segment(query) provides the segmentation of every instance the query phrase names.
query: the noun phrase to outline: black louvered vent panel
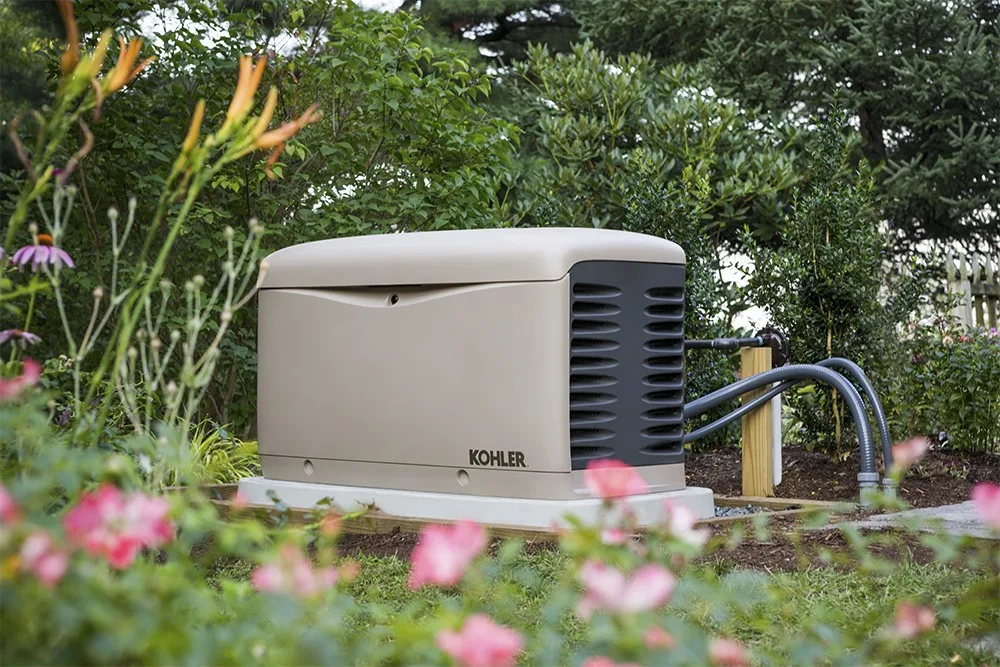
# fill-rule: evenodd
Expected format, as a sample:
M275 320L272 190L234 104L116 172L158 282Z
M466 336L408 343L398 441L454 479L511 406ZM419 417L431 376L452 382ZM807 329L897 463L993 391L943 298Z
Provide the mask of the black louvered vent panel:
M616 402L615 386L617 382L615 371L620 362L615 353L619 347L618 341L607 336L620 331L621 326L617 318L622 312L616 302L622 291L613 285L580 283L573 286L571 311L570 406L570 445L573 459L581 461L611 456L614 451L603 444L615 438L614 423L617 413L607 408Z
M570 273L570 409L569 422L572 468L579 469L595 458L617 458L635 466L683 462L684 330L684 266L678 265L607 261L592 261L575 264Z

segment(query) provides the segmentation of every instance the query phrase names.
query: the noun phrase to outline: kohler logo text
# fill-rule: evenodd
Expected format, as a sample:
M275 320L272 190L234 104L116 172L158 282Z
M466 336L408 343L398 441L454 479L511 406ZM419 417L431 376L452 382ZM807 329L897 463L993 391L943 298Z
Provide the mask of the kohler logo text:
M524 460L524 453L519 451L486 450L478 449L469 449L469 461L470 465L498 467L515 467L522 468L527 467Z

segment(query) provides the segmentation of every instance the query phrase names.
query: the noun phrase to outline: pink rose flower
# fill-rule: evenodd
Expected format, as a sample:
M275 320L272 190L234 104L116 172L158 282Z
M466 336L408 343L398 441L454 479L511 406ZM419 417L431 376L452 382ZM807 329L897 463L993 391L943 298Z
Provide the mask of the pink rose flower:
M893 632L896 637L903 638L913 638L934 628L936 621L934 612L930 607L916 605L908 601L897 603Z
M628 534L623 529L615 527L610 527L602 530L601 535L601 542L608 545L624 545L628 540Z
M174 538L174 526L168 517L169 505L166 499L151 497L139 492L126 495L114 486L106 484L95 492L85 494L63 519L64 528L71 542L84 548L89 554L103 556L115 569L123 569L130 566L143 548L158 548Z
M42 369L41 364L31 359L25 359L23 365L23 371L19 376L12 378L4 378L0 377L0 401L16 399L25 389L36 384L40 378Z
M251 584L258 592L284 594L303 599L313 598L333 587L339 579L339 573L334 567L315 568L304 554L294 544L286 543L279 547L277 558L273 562L257 567L251 575Z
M930 443L928 439L924 437L915 437L906 441L895 444L892 448L893 467L899 470L904 470L910 467L924 456L929 449Z
M606 499L613 499L633 495L642 494L648 492L648 485L633 467L614 459L598 459L590 462L584 473L584 480L588 488L593 495Z
M671 649L676 645L676 641L670 633L658 626L651 626L644 634L644 642L646 647L651 650L662 649Z
M422 529L420 539L411 556L411 566L408 585L414 590L428 583L445 586L453 586L460 582L468 567L486 546L487 537L485 529L475 522L463 521L452 526L440 525L429 525Z
M14 499L0 482L0 524L14 525L19 521L21 513Z
M658 564L648 564L638 568L629 579L619 570L595 560L588 560L581 567L578 577L584 588L584 595L577 606L577 614L582 618L589 618L595 611L604 610L614 614L626 614L652 610L662 606L670 599L677 581L670 572Z
M56 547L50 535L42 531L36 531L27 536L21 546L20 553L21 569L34 575L43 587L51 589L60 581L68 568L69 562L69 557L65 550Z
M987 482L983 482L976 485L972 490L970 496L976 510L979 514L985 524L992 526L995 530L1000 531L1000 486Z
M581 667L640 667L640 665L633 663L618 663L611 659L605 656L593 656L586 659L581 663Z
M702 547L708 540L711 534L707 528L696 529L695 525L698 519L694 512L688 506L679 504L669 499L663 502L666 516L665 528L673 537L694 547Z
M738 641L721 638L712 640L709 645L709 657L713 665L720 667L748 667L749 660L744 648Z
M524 646L524 641L521 635L513 629L497 624L485 614L474 614L468 618L460 631L443 630L437 634L436 645L463 667L507 667L514 665Z

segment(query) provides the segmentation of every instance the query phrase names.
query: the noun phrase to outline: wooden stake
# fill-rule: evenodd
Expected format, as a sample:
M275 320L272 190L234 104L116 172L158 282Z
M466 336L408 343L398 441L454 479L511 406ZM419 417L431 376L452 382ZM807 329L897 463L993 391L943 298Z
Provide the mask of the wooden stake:
M774 497L772 408L769 402L742 418L742 492L744 496ZM745 348L741 350L741 377L746 378L771 369L772 364L770 347L761 348ZM743 399L744 403L763 393L766 387L744 395Z

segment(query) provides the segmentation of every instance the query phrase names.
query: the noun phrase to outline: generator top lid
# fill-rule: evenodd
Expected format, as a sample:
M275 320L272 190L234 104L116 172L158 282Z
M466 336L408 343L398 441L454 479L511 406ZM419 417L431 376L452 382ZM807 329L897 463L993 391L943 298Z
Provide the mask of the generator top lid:
M287 247L267 257L269 267L262 284L263 288L286 288L511 282L560 280L578 261L605 260L681 264L685 262L684 252L677 244L657 237L624 231L581 228L504 228L387 234L330 239Z

